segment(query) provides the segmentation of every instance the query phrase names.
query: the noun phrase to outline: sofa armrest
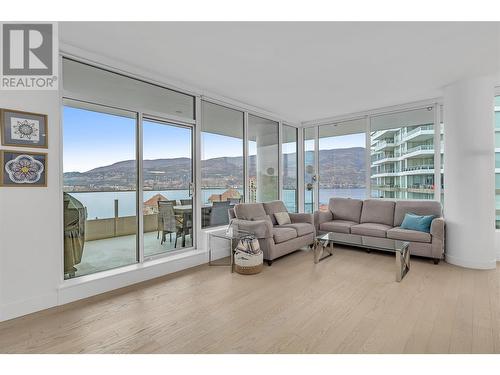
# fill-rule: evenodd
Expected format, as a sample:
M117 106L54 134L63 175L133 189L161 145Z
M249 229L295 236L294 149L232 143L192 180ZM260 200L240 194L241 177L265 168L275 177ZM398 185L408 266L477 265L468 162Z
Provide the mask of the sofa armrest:
M432 255L431 253L432 258L437 259L442 259L445 252L445 221L442 217L433 219L431 224L430 233L432 237L431 249Z
M320 224L333 220L333 214L329 211L315 211L314 216L314 224L316 228L316 231L319 231Z
M256 238L260 239L271 238L272 236L272 231L273 227L271 222L268 220L254 220L256 221L238 219L234 219L232 223L239 229L245 231L252 233Z
M308 223L312 224L314 223L313 214L301 213L289 213L290 218L292 223Z
M445 232L445 222L444 218L441 217L433 219L430 229L430 234L434 237L441 240L444 240Z

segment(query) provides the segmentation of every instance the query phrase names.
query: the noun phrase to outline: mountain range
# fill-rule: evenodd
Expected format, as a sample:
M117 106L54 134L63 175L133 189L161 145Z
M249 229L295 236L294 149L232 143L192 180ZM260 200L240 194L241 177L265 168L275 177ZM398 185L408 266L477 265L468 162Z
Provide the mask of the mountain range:
M365 149L361 147L352 147L354 148L320 150L319 154L320 176L320 187L363 187L365 183ZM136 184L136 174L137 166L135 160L127 160L100 167L84 172L64 172L64 185L69 190L103 190L134 189ZM144 184L145 188L188 189L191 173L191 159L187 158L144 160L143 165ZM214 187L243 186L243 157L220 157L201 161L201 166L203 186ZM284 187L295 185L296 167L296 154L285 154L283 161L284 179L283 183ZM255 176L255 156L250 156L248 165L249 171L249 176ZM305 154L305 161L313 160L314 155L311 150ZM267 167L277 165L271 162Z

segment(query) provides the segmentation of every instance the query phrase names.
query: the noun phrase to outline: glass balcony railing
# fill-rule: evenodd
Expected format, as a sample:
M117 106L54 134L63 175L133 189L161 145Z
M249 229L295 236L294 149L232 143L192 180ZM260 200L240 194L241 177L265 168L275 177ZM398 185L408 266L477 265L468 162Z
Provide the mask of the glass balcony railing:
M383 149L387 147L391 147L395 146L394 140L383 140L374 145L374 150L379 150Z
M434 170L434 165L417 165L413 166L408 166L402 169L406 172L409 171L415 171L426 170L424 171Z
M432 145L421 145L405 150L407 151L403 153L406 155L414 152L421 151L434 150L434 146Z
M412 130L407 132L402 138L405 139L407 139L415 134L419 133L423 131L429 130L433 130L433 125L426 125L424 126L420 126Z

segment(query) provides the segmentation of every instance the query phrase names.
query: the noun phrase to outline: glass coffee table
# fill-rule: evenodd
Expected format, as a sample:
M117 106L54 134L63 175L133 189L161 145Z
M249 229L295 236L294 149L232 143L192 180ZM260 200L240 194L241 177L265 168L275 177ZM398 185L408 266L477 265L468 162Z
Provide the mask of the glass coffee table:
M396 281L400 282L410 269L410 261L409 242L386 238L329 232L329 233L318 235L315 240L314 249L314 262L317 263L333 255L334 244L359 247L371 250L379 250L383 251L394 252L396 256Z

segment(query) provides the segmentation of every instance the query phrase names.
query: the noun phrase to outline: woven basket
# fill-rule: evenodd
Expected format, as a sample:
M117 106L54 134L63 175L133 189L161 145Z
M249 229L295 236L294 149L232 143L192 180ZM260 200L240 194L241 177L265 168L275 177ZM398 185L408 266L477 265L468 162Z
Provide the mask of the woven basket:
M257 274L261 272L263 268L263 264L261 264L257 266L246 267L240 266L235 264L234 269L237 273L245 275L250 275Z
M261 272L263 267L263 253L261 252L257 254L250 254L237 251L235 254L234 263L234 269L237 273L246 275L257 274Z

